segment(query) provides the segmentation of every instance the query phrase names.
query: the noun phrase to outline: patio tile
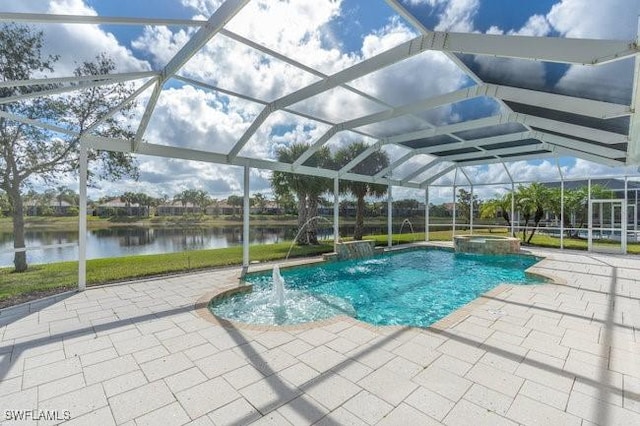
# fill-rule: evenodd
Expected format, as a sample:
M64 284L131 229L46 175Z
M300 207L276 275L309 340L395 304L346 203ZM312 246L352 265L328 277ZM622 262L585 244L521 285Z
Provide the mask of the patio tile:
M116 424L109 407L106 406L90 412L79 417L72 417L70 421L64 423L65 426L95 426L93 425L115 426Z
M193 347L188 349L183 352L190 360L195 361L201 359L219 352L219 351L216 347L209 343L206 343L201 345Z
M95 364L112 359L116 358L119 356L116 351L113 347L109 347L104 349L85 354L80 356L80 359L83 366L84 367Z
M136 362L140 364L144 363L160 358L169 354L166 348L162 345L158 345L136 352L132 353L132 355L136 361Z
M325 416L328 412L328 410L308 395L301 395L277 409L277 413L281 414L287 421L294 425L308 425L316 422Z
M412 341L410 341L405 343L393 350L393 353L403 357L423 367L423 368L429 365L437 359L442 353L438 351L429 349Z
M172 375L164 378L164 380L174 394L194 386L203 382L207 380L207 378L200 370L195 367L189 369Z
M287 419L285 419L279 412L275 411L267 414L262 417L256 421L252 423L252 426L277 426L292 425Z
M231 350L227 350L195 361L195 365L210 378L214 378L224 374L246 364L246 360Z
M432 418L441 421L449 412L453 408L455 404L454 402L428 389L421 386L405 399L404 403L408 404L426 414Z
M395 408L381 421L376 425L378 426L412 425L433 426L442 424L433 419L410 406L403 403Z
M362 391L342 405L342 406L369 424L375 424L387 415L394 407L394 406L386 402L370 392Z
M289 342L281 346L281 349L290 354L297 357L302 354L314 348L315 347L301 339L297 339Z
M38 386L38 396L40 400L46 400L54 397L60 395L85 387L84 375L80 374L75 375L60 379Z
M225 373L222 377L237 390L241 389L266 377L264 373L257 369L252 365L245 365L229 372Z
M564 411L569 398L569 394L529 380L526 380L520 391L521 394L539 402L549 405L558 409Z
M206 341L200 334L196 333L189 333L184 335L162 340L162 344L172 353L183 351L190 348L206 343Z
M444 354L443 354L430 365L441 368L459 376L462 377L471 369L473 365L454 357Z
M359 418L347 410L342 407L340 407L333 411L316 423L316 426L361 426L364 424L363 420Z
M192 419L199 417L238 398L240 396L223 378L216 378L200 384L180 392L176 395L179 401Z
M470 425L468 424L479 425L494 426L498 425L513 426L517 426L517 423L513 422L486 409L463 399L456 404L444 420L443 423L447 425Z
M94 411L102 407L107 406L107 399L100 384L87 387L44 401L39 401L38 410L56 410L61 413L68 409L71 416L75 418ZM57 422L45 422L41 421L40 424L52 424Z
M28 388L77 374L83 371L79 358L70 358L43 366L24 371L23 380L23 388L27 389Z
M140 365L140 367L151 383L156 380L193 367L193 363L182 353L174 353Z
M276 376L269 376L244 388L239 391L245 399L259 411L263 414L269 413L271 411L292 400L300 395L301 391L292 384Z
M489 411L493 412L502 416L505 416L514 398L476 383L469 390L463 397L466 400L484 408Z
M481 363L477 363L466 375L466 378L489 388L507 395L513 397L518 393L518 391L524 382L524 379L511 374Z
M104 336L105 337L98 337L94 339L86 340L70 343L64 343L64 349L68 357L78 356L91 353L113 347L112 341L108 337Z
M640 424L640 413L614 405L578 392L572 392L567 406L567 412L598 424L615 425L623 426L635 424Z
M297 337L305 341L313 346L318 346L326 343L336 338L336 334L320 329L309 329L299 334Z
M387 363L381 368L383 368L396 374L406 379L410 379L420 372L425 368L408 360L404 358L399 356L394 358Z
M382 368L377 370L358 382L358 385L393 405L397 405L416 389L418 385L389 370Z
M413 378L413 381L455 402L459 400L466 392L473 383L468 380L437 367L431 366Z
M57 351L50 352L43 354L27 358L24 361L24 370L28 370L34 368L44 366L55 362L60 361L65 359L65 354L63 350L55 350Z
M0 381L0 396L7 395L16 392L20 391L22 388L22 376L17 376L19 377L15 377L8 379L4 379Z
M328 373L319 377L309 386L304 387L305 394L309 395L326 407L330 410L333 410L340 406L346 401L361 391L360 387L346 379L338 375Z
M149 413L159 408L174 402L175 398L165 383L161 381L157 381L117 395L109 398L109 404L112 410L113 416L118 424L132 420L144 414Z
M84 368L85 379L87 384L91 384L104 381L133 371L138 370L139 366L130 354L125 356L95 364Z
M135 371L129 372L117 377L113 378L102 383L107 397L111 397L118 394L122 393L141 386L147 384L148 382L144 375L139 369Z
M219 408L208 414L208 416L215 425L243 425L251 423L260 418L261 414L250 404L243 398L239 398Z
M474 364L484 355L485 351L478 348L475 344L462 342L454 340L448 340L439 347L438 351L470 363Z
M347 357L325 346L320 346L306 352L298 357L298 359L304 362L320 372L325 372L340 365L346 361Z
M190 421L190 419L186 412L184 411L178 402L174 402L157 410L153 411L135 419L136 425L141 426L154 426L158 425L169 426L180 426Z
M518 395L507 413L507 417L516 421L524 425L575 425L577 426L581 424L581 419L573 415L550 406L534 400L522 395Z

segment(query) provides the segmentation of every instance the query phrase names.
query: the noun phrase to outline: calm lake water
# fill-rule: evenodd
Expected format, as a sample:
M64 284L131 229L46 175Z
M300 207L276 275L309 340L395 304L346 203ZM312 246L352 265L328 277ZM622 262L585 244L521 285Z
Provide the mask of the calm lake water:
M89 259L115 257L134 255L166 253L237 246L242 244L242 226L234 225L230 226L201 228L167 227L117 227L105 229L91 230L87 231L87 255ZM250 227L249 244L269 244L293 240L298 229L294 226L262 226L256 225ZM26 229L26 246L31 247L78 242L78 232L42 229ZM28 262L33 264L77 260L79 250L76 246L39 250L27 251ZM13 252L6 252L13 248L13 233L0 231L0 267L13 266ZM328 225L319 227L319 238L332 238L332 228ZM367 234L386 234L386 226L366 227ZM352 235L353 226L341 226L339 235ZM398 227L394 225L394 232L398 232ZM403 232L409 232L405 225ZM422 228L415 230L421 232Z

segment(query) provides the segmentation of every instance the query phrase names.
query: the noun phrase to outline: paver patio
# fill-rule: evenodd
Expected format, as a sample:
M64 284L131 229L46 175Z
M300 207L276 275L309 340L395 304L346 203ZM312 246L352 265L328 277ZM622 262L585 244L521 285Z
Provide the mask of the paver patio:
M71 424L196 424L200 425L257 424L427 424L623 425L640 424L640 259L634 257L538 250L534 253L547 256L535 270L557 277L563 283L526 286L501 286L429 330L399 327L375 327L344 318L319 325L268 330L237 326L221 327L201 315L194 306L208 292L237 286L238 268L170 277L96 288L58 300L0 312L0 405L3 424L9 424L4 409L70 410Z

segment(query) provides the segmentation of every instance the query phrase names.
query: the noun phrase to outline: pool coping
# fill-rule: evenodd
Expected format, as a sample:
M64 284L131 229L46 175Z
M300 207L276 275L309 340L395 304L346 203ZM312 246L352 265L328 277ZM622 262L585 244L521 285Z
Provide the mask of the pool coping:
M347 322L374 331L391 331L410 328L410 329L437 332L441 332L454 326L470 316L472 312L500 294L519 285L515 284L502 283L462 306L427 327L423 327L404 325L374 325L346 315L337 315L324 320L288 325L268 325L252 324L231 320L217 316L209 308L210 302L215 298L225 298L241 292L251 291L252 285L244 283L242 277L238 277L239 284L232 284L233 286L205 293L195 302L194 309L197 316L211 323L225 328L258 331L301 331L334 324L340 322ZM546 255L538 262L524 271L528 275L543 278L544 282L536 285L567 285L567 281L547 272L538 265L546 260ZM327 262L321 258L298 260L279 266L285 269ZM385 252L400 251L422 247L451 248L440 244L431 244L423 242L385 250ZM275 263L261 264L250 272L263 272L273 267ZM539 257L523 250L520 254Z

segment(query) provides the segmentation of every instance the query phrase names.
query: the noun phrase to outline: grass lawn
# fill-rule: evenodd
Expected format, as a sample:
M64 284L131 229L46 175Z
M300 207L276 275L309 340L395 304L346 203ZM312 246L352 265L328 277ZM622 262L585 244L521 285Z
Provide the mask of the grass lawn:
M92 260L87 260L87 282L89 286L144 277L242 264L242 246L227 248L152 255L144 255ZM62 262L50 264L30 266L28 271L20 274L11 272L12 268L0 268L0 307L7 306L50 293L77 287L77 262ZM285 258L291 242L283 242L275 244L250 246L250 257L252 261L270 261ZM320 246L294 246L291 252L291 257L313 256L333 251L332 241L324 241ZM531 246L554 248L559 248L560 242L559 238L535 234ZM424 241L424 232L413 234L394 234L392 238L394 244ZM568 249L587 250L587 240L564 238L564 247ZM430 232L430 241L450 241L452 233L448 230ZM485 229L477 228L473 233L500 236L508 235L507 229ZM387 246L387 235L365 236L365 238L375 240L377 246ZM628 253L640 254L640 244L628 244ZM458 230L456 234L467 233Z

